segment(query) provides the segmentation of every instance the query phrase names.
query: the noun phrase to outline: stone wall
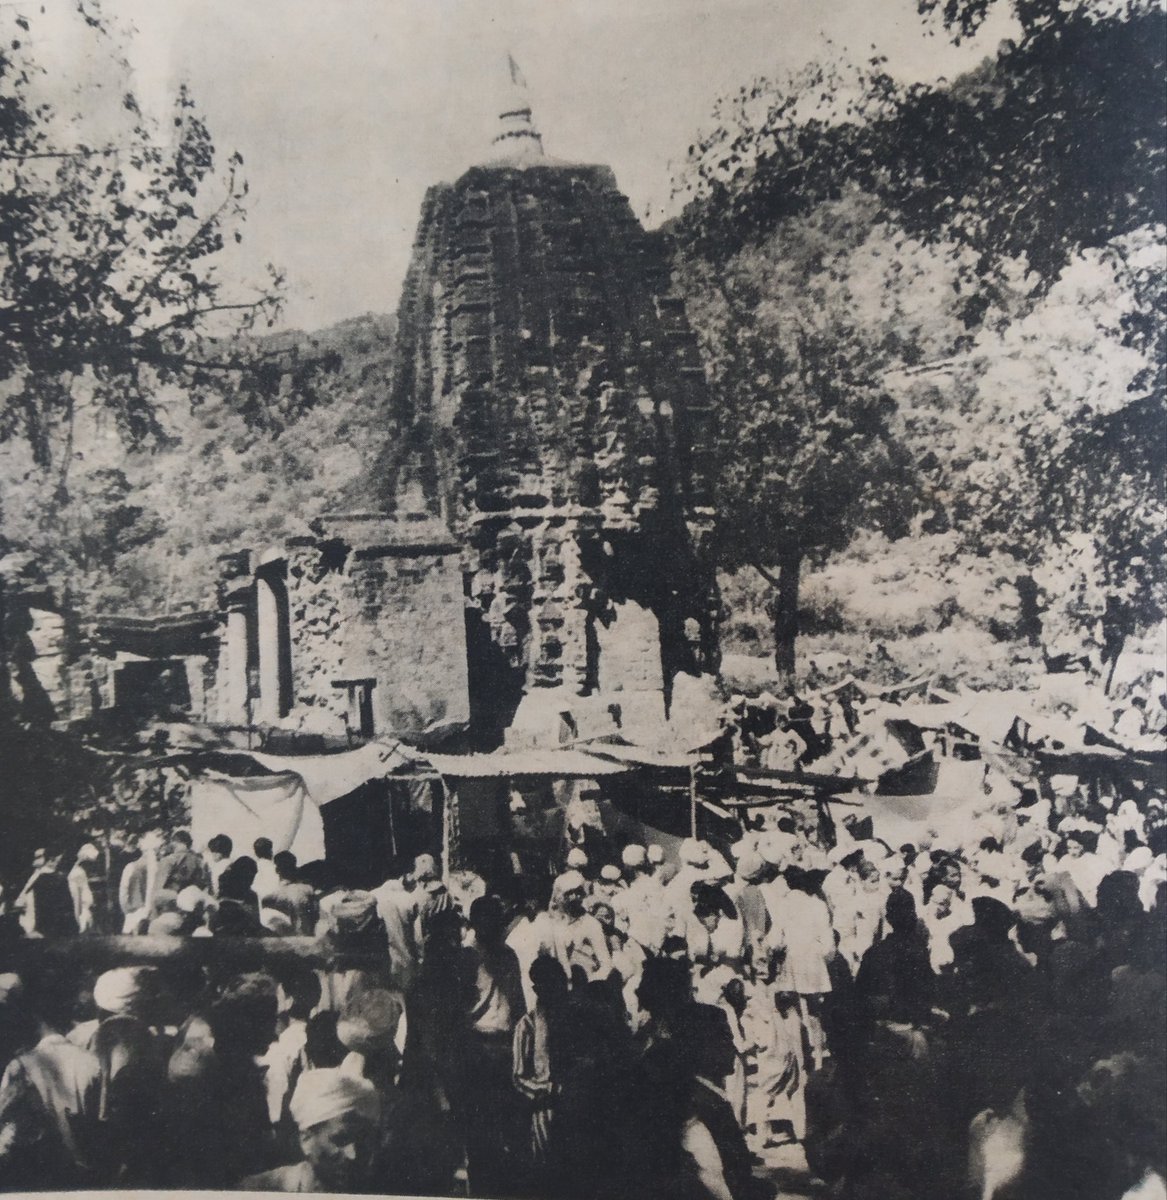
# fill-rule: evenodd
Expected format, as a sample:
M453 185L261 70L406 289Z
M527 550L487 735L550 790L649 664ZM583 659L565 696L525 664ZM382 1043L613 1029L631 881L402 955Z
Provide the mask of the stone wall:
M240 715L226 693L238 695L240 663L246 660L250 723L337 738L360 733L358 696L369 690L373 736L417 736L442 723L465 724L469 718L465 621L458 549L439 525L407 526L378 519L351 518L322 523L320 536L290 539L281 558L255 565L252 575L284 589L279 618L287 621L288 695L274 699L263 693L276 677L263 663L264 614L256 614L256 584L246 590L237 572L225 594L223 628L234 633L224 637L218 672L218 712ZM247 713L230 723L249 723Z

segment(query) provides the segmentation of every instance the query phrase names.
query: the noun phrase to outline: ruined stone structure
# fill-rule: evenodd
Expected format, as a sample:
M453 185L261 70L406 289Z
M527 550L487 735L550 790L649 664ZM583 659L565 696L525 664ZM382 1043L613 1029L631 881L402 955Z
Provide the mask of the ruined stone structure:
M314 523L315 536L290 539L284 546L257 553L245 551L224 557L221 577L222 607L216 695L219 724L253 725L335 737L347 732L353 740L386 734L420 738L448 726L459 728L469 722L467 672L459 547L441 523L421 518L393 521L372 513L322 518Z
M546 159L522 94L503 111L493 160L427 192L398 314L398 332L386 414L386 446L373 479L361 484L389 512L420 509L446 524L462 545L472 713L479 728L544 730L547 719L564 717L566 736L622 727L627 719L663 720L677 674L716 671L715 584L700 545L708 530L710 409L697 347L680 298L671 292L666 247L641 227L608 168Z
M65 607L49 586L34 560L29 556L13 552L0 560L0 712L29 724L46 726L69 716L74 709L89 710L85 682L76 665L75 634Z

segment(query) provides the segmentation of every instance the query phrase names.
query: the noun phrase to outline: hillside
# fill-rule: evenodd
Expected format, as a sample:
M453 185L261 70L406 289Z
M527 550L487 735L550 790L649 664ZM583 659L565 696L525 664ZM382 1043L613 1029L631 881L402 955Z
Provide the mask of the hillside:
M1133 643L1159 634L1166 604L1164 571L1165 280L1161 81L1164 15L1138 2L1120 13L1067 12L1028 26L1024 37L952 84L904 87L884 74L881 62L816 66L784 78L755 80L726 98L695 142L676 186L689 203L670 231L677 247L676 270L720 405L720 522L728 654L778 657L778 671L805 674L831 645L854 665L901 676L922 669L970 670L988 684L1021 673L1083 665L1104 675Z
M21 503L5 505L3 533L11 543L36 547L51 582L70 593L85 612L116 610L144 614L209 603L215 594L216 556L241 547L262 548L305 530L307 521L343 500L352 481L364 473L380 445L377 427L391 365L395 318L370 314L309 334L288 331L262 340L261 344L305 355L335 356L317 404L278 427L259 432L225 401L207 401L193 409L182 393L169 394L164 405L166 441L128 453L115 433L96 420L78 430L77 441L84 448L69 466L66 498L58 494L59 472L33 469L15 446L5 447L0 459L5 495L20 497Z

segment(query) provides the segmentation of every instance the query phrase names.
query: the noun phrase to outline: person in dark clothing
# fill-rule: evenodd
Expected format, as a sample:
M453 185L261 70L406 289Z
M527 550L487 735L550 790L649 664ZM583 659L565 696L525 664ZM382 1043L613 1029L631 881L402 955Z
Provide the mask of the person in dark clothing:
M234 901L246 907L258 921L259 913L259 900L253 888L258 868L254 860L248 856L241 856L233 861L223 872L219 881L219 898L223 901Z
M773 1189L753 1175L754 1161L735 1113L723 1089L726 1080L733 1070L736 1052L733 1037L725 1011L715 1006L693 1004L685 1011L678 1034L693 1072L684 1124L681 1129L681 1169L674 1195L701 1200L728 1195L735 1200L756 1200L773 1196Z
M512 1080L514 1026L526 1010L519 961L505 941L505 917L500 899L489 895L475 899L469 909L470 942L461 951L461 981L466 1038L463 1079L453 1098L460 1113L466 1142L471 1191L478 1195L505 1194L511 1174L511 1162L520 1140L521 1112Z
M48 856L43 866L28 887L32 897L36 934L46 938L75 936L79 931L72 895L66 874L61 870L63 855L56 853Z
M862 1019L920 1026L927 1021L934 999L935 981L931 966L928 935L916 912L915 901L910 893L897 888L890 894L886 907L886 916L892 932L867 950L860 966L855 987L857 1005Z
M181 828L172 834L170 839L171 851L159 861L158 884L160 889L177 893L189 886L194 886L206 892L211 889L211 873L204 859L194 851L191 835Z
M1009 936L1017 920L1016 913L994 897L983 896L972 899L974 924L957 930L950 937L954 957L952 966L956 1011L966 1013L989 1006L999 999L1014 999L1024 992L1032 976L1031 965Z
M278 1003L274 981L267 976L254 973L233 979L203 1014L194 1014L184 1025L168 1065L169 1088L164 1185L183 1188L221 1188L233 1186L242 1178L272 1168L275 1145L262 1072L255 1059L266 1051L275 1037Z

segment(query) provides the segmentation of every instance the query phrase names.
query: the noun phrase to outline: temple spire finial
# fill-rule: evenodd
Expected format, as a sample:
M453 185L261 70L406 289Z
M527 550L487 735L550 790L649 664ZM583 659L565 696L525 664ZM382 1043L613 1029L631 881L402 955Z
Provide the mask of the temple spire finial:
M506 57L509 74L509 87L499 115L499 128L491 143L501 158L521 163L536 161L545 158L541 135L534 125L527 89L527 82L513 56L508 52Z

